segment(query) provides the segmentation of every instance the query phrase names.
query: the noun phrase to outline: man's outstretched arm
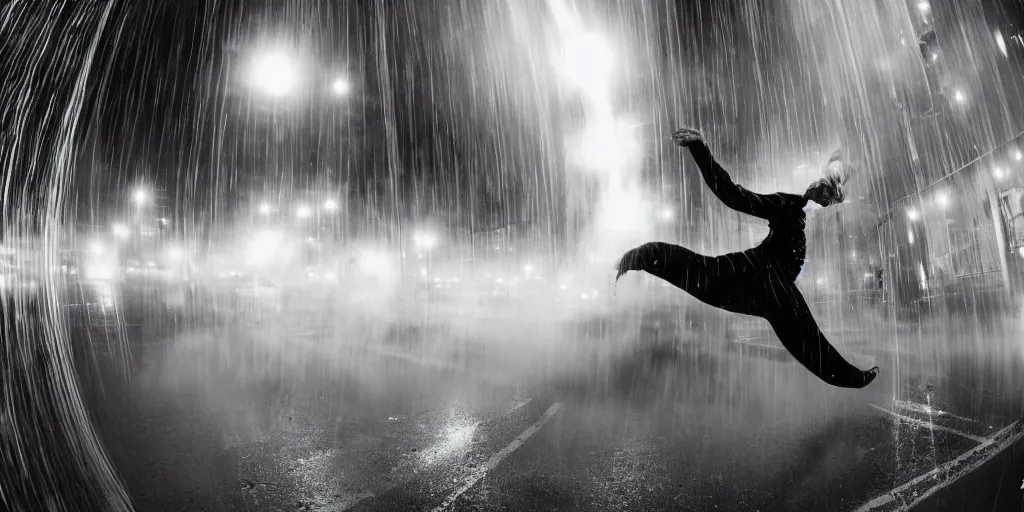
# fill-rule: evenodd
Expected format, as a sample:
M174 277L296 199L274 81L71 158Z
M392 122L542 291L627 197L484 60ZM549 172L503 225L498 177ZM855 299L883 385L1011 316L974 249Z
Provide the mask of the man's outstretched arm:
M726 170L715 161L701 134L696 130L684 128L676 131L673 136L677 144L688 149L698 166L706 184L719 199L729 207L740 212L765 219L769 219L779 214L787 207L788 199L780 194L760 194L752 192L734 183Z

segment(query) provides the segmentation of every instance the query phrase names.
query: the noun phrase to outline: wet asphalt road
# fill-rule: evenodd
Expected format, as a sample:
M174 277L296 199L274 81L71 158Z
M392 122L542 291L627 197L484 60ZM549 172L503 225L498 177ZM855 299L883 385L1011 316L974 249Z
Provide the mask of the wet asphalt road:
M879 510L896 510L925 496L942 478L918 478L937 468L963 468L971 449L1012 441L1019 435L1024 355L1016 320L1002 320L983 329L961 322L900 325L882 320L826 321L832 340L859 365L879 364L884 372L870 388L858 391L828 388L793 363L757 323L737 321L702 309L684 315L678 303L591 314L556 327L523 318L483 318L478 310L455 328L417 313L415 321L339 319L339 314L283 312L233 320L178 312L147 292L122 291L104 309L93 299L69 307L85 326L74 341L79 378L96 428L138 510L854 510L869 502ZM963 498L970 475L919 503L921 510L989 510L995 503L1020 509L1022 491L1001 489L992 500ZM1007 481L1024 479L1018 448L992 459Z

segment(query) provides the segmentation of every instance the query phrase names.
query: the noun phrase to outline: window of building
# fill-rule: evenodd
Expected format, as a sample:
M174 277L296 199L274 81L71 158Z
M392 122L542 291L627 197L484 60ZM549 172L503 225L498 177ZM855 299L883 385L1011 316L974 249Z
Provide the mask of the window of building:
M1005 219L1007 231L1006 235L1009 248L1016 249L1024 246L1024 188L1016 187L1000 193L1000 207L1003 218Z

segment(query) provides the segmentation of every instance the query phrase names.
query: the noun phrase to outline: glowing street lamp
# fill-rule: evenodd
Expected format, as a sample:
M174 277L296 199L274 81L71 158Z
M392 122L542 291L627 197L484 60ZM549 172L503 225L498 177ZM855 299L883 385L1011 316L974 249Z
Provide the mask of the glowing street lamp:
M272 210L270 203L262 202L258 207L258 214L265 216L269 216Z
M146 204L149 200L149 194L147 190L141 187L134 190L132 194L132 200L136 205L141 207Z
M939 206L945 209L949 207L950 203L950 199L949 194L945 192L942 192L937 195L936 200Z
M130 236L130 231L128 227L121 223L116 223L112 225L112 232L115 238L122 239L126 239Z
M272 51L258 56L253 63L250 76L252 84L271 96L280 97L287 95L293 90L298 80L297 71L288 56L280 51Z
M966 98L962 91L958 89L954 91L954 99L957 103L961 103L961 104L965 102Z
M917 5L918 10L922 13L926 13L930 11L931 7L929 2L925 1L920 1Z
M1001 181L1007 178L1008 174L1004 168L1000 167L996 167L993 171L993 176L994 174L995 179Z
M414 234L413 239L414 244L418 250L427 251L432 250L437 244L437 237L433 233L423 232Z
M661 210L660 214L660 218L664 221L672 221L675 217L675 212L670 208L666 207Z
M334 94L338 96L345 96L351 91L351 86L349 82L345 79L339 77L333 81L331 87Z
M257 233L251 238L247 244L247 249L246 264L250 265L259 266L267 264L272 262L279 257L284 236L282 232L271 230L264 230Z
M329 199L325 201L324 202L323 206L325 210L329 211L333 211L337 210L338 206L338 202L332 199Z
M1012 155L1013 159L1017 162L1021 162L1024 158L1024 153L1019 149L1017 149L1013 151Z
M994 31L994 36L998 48L1004 57L1008 57L1008 50L1004 39L1000 31L998 29Z
M914 209L911 209L907 210L907 216L910 221L917 221L919 218L919 213Z
M306 205L299 205L296 210L296 214L298 218L303 219L309 219L312 215L312 211L310 207Z
M184 256L184 252L181 248L176 246L168 247L167 254L167 258L173 262L177 262L182 260Z

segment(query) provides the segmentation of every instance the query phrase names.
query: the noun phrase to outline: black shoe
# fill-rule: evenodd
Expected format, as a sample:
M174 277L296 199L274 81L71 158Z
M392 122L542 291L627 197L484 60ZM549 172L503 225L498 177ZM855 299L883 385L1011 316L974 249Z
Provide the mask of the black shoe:
M863 383L861 388L868 386L878 375L880 371L879 367L876 366L864 372L863 373Z

